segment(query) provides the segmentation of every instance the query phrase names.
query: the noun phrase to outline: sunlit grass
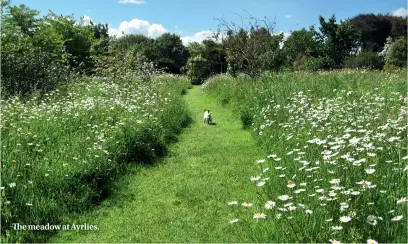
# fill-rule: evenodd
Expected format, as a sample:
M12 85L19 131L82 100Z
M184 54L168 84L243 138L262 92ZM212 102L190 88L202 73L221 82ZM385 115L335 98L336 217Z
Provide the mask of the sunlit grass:
M135 79L118 80L95 78L81 78L42 97L32 97L24 101L16 97L1 101L2 107L1 118L2 207L2 233L7 241L43 241L42 232L14 231L11 226L13 223L26 224L59 224L62 218L69 213L85 211L109 195L110 186L120 173L121 167L126 163L150 163L166 154L168 142L188 123L189 118L185 105L180 96L183 89L187 89L189 83L186 79L167 77L160 77L148 84L142 83Z
M390 74L378 72L343 71L309 74L285 74L265 76L256 82L245 78L233 79L227 76L216 77L203 86L205 91L218 97L221 102L231 103L234 108L251 121L251 128L254 138L268 150L264 158L252 161L260 167L250 178L259 197L247 211L231 209L237 213L234 223L242 220L247 224L259 227L253 236L255 241L268 242L328 242L328 240L346 242L366 242L371 239L380 242L407 242L406 210L407 160L406 142L407 138L407 108L405 73ZM242 205L240 199L231 199ZM244 201L243 208L249 205Z

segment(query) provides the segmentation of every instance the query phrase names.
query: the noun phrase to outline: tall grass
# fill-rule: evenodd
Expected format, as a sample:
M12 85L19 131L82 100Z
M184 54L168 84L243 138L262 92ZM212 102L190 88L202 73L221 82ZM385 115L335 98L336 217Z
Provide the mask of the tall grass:
M109 195L109 186L123 171L128 163L153 163L157 157L164 156L172 139L190 119L186 106L179 94L188 87L188 81L183 78L166 76L154 78L151 83L143 83L135 79L81 78L42 97L32 97L25 102L16 97L1 101L1 136L1 163L2 168L1 187L2 217L1 221L3 241L10 242L36 242L45 240L49 232L31 231L15 231L12 227L12 223L26 224L60 224L69 213L85 211Z
M251 80L244 77L233 79L227 76L215 77L204 85L204 89L222 101L228 101L234 109L240 112L244 122L248 125L248 119L254 137L267 151L266 157L253 162L259 164L259 171L248 177L254 183L254 191L258 191L259 198L250 203L242 203L245 208L252 204L246 212L239 208L234 210L240 223L255 229L253 237L254 241L271 242L407 242L407 192L407 119L406 74L402 73L389 74L380 72L352 71L286 74L262 76L259 80Z

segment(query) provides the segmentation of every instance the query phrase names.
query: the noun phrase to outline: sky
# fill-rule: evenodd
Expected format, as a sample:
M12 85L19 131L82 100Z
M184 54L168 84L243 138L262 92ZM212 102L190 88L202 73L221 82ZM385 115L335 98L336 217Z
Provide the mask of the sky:
M109 23L109 34L121 36L122 32L126 34L142 34L154 38L166 32L178 34L186 45L193 41L201 41L212 35L212 31L217 29L219 23L218 19L222 18L230 22L241 23L241 16L245 18L251 16L261 19L265 17L270 21L276 23L274 32L278 33L283 32L288 35L291 31L315 25L318 27L318 15L328 18L334 13L338 21L353 17L361 13L388 13L398 16L407 16L407 0L268 0L68 0L12 0L13 5L24 4L33 9L41 11L41 15L46 15L50 10L57 14L72 15L79 21L83 18L86 24L90 19L95 23Z

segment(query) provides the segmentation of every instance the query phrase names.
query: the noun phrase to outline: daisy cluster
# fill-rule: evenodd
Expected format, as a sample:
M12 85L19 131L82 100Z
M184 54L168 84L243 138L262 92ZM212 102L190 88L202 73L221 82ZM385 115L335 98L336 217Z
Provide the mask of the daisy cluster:
M162 118L169 107L178 105L173 103L180 92L160 89L167 83L167 78L158 79L148 84L133 80L121 81L99 78L82 78L66 86L44 95L24 100L17 97L1 100L1 161L2 175L1 179L2 223L6 229L10 223L28 221L35 218L58 218L58 214L49 214L53 212L64 211L87 205L91 200L99 197L100 191L97 187L104 186L113 176L118 164L129 151L128 147L146 143L139 146L154 156L154 148L149 148L150 138L161 138L163 131ZM183 85L188 85L187 80L183 81ZM177 83L172 78L171 82ZM72 205L67 207L63 204Z
M365 242L369 243L399 241L406 242L406 217L408 156L407 155L407 98L404 93L396 91L383 97L379 92L380 88L376 88L363 94L354 94L353 90L334 90L330 97L316 99L307 90L293 93L285 104L279 104L272 98L267 105L263 106L255 116L253 131L260 140L269 144L274 153L256 161L260 171L249 178L262 194L261 203L243 202L243 207L256 209L252 217L255 221L284 221L276 226L276 231L289 234L288 241L314 241L323 242L340 240L346 242ZM236 218L230 223L237 223L240 219Z

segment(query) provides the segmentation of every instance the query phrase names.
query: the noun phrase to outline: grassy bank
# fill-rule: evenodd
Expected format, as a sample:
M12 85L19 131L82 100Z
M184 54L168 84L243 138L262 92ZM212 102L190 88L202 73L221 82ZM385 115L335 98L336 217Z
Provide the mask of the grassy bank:
M1 101L2 107L1 135L2 193L2 242L38 242L46 240L50 231L16 231L11 227L14 222L22 225L37 224L59 224L72 213L84 212L97 204L109 195L112 182L125 172L129 164L150 164L167 154L168 145L189 121L189 115L185 103L180 97L189 85L186 79L168 76L155 78L151 83L147 84L134 79L121 79L117 80L97 78L81 78L41 98L34 96L24 100L14 97Z
M266 75L255 81L244 77L236 79L226 76L220 76L209 80L204 86L205 91L239 113L244 126L250 129L254 138L267 149L265 156L258 161L260 166L258 174L250 179L262 190L261 198L264 202L257 206L260 214L252 221L253 213L249 212L241 216L257 226L261 220L273 228L258 229L255 240L263 242L326 242L330 241L353 242L366 242L371 239L380 242L407 242L406 210L407 160L406 142L407 140L406 73L393 73L358 71L341 71L339 72L301 73Z

